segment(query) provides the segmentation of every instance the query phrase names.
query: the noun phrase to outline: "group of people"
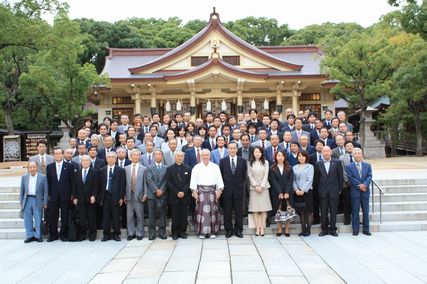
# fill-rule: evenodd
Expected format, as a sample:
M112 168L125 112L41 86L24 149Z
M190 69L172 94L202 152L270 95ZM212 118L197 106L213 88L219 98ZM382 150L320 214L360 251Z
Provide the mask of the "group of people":
M102 241L114 240L120 241L120 227L127 227L128 239L143 240L145 219L148 214L148 236L150 240L167 238L166 226L168 215L171 219L171 234L173 239L187 238L187 228L190 222L199 238L215 238L221 227L220 210L223 214L225 237L243 237L243 217L246 212L253 222L256 236L263 236L276 211L294 207L298 213L302 228L300 236L310 236L312 224L321 223L321 236L328 235L337 236L336 217L341 209L344 214L344 225L352 223L354 236L359 233L359 210L363 211L363 233L369 236L369 190L372 177L371 165L363 161L363 153L359 143L353 138L353 127L346 119L345 112L338 112L336 118L330 110L325 111L323 120L312 112L299 112L296 116L291 108L286 110L286 121L280 121L281 114L276 111L259 119L255 109L235 117L222 112L217 116L207 112L205 120L198 118L193 122L189 113L162 116L162 121L156 112L151 117L134 114L132 125L128 115L121 115L120 122L107 117L95 128L90 118L85 120L75 139L71 138L66 149L54 147L52 156L47 154L48 142L40 140L37 146L38 154L29 159L28 172L21 179L20 204L26 230L25 242L42 241L41 224L43 217L47 220L49 231L48 241L67 240L70 221L78 215L79 233L78 240L95 240L98 227L103 229ZM277 235L289 236L289 223L278 223ZM59 214L61 218L59 233L58 228Z

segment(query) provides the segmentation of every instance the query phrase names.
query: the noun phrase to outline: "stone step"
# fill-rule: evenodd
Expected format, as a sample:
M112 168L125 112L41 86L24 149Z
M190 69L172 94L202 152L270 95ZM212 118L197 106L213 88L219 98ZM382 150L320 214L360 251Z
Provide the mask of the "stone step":
M390 202L384 202L383 200L382 204L382 208L383 212L394 211L412 211L423 210L427 210L427 201L410 201ZM379 210L380 206L379 202L376 202L374 208L375 206L375 210Z
M427 191L426 193L422 192L416 192L412 193L388 193L381 196L383 202L398 202L403 201L401 202L408 201L427 201ZM379 195L377 192L374 196L375 203L379 202Z
M24 228L24 221L18 217L19 218L10 218L0 219L0 229L15 229Z
M383 211L382 216L382 220L383 222L406 221L423 221L427 220L427 210L418 210L416 211ZM375 213L371 213L370 216L370 220L374 222L379 222L380 220L380 213L379 211L375 211Z
M20 210L18 209L0 209L0 221L1 219L14 218L19 218L19 214Z
M14 201L19 200L20 196L20 193L14 193L16 192L8 193L0 192L0 201Z
M4 186L0 186L0 193L19 193L20 191L20 187L12 187Z
M0 201L0 209L20 209L20 204L19 200L16 200L12 201Z
M393 185L381 186L384 192L384 194L393 193L408 193L406 194L415 193L427 193L427 184L419 184L417 185L411 184L409 185ZM378 191L375 187L374 194L378 193Z
M427 185L427 179L390 179L376 180L374 179L375 182L382 187L382 186L405 185Z

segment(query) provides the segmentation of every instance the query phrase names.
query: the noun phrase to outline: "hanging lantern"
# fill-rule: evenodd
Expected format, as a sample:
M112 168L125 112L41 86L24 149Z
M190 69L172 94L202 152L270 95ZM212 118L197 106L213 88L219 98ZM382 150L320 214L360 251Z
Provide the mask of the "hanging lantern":
M251 109L255 109L256 107L256 103L254 99L252 99L251 102Z
M182 107L182 105L179 99L176 104L176 109L177 111L181 111Z
M165 104L165 110L166 112L170 112L171 110L171 105L168 99L167 102Z
M268 102L267 97L264 101L263 108L264 106L264 110L268 110L269 108L269 100Z
M210 100L208 100L206 104L206 111L210 112L212 110L212 106Z
M221 104L221 109L222 111L226 111L227 109L227 105L224 99L223 100Z

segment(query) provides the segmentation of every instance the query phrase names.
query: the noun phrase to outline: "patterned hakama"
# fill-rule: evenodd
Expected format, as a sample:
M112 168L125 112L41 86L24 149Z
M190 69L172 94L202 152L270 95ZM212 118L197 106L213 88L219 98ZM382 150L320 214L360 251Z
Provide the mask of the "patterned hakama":
M196 205L195 214L195 226L196 234L202 235L211 234L215 234L219 231L220 227L220 217L218 204L216 200L216 185L197 185L198 197L198 201Z

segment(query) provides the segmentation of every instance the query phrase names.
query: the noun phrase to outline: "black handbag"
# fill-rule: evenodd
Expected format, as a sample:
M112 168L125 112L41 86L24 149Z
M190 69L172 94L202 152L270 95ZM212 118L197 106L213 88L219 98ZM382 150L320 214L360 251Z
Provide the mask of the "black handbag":
M288 199L286 199L286 206L287 206L286 210L282 210L282 202L280 202L279 208L276 213L275 216L275 221L279 223L289 223L295 220L297 216L297 214L295 210L290 204Z
M74 206L73 210L72 208L72 214L70 214L71 217L69 226L67 239L71 242L75 242L78 241L80 233L80 226L79 222L77 222L78 211L77 206Z

